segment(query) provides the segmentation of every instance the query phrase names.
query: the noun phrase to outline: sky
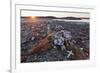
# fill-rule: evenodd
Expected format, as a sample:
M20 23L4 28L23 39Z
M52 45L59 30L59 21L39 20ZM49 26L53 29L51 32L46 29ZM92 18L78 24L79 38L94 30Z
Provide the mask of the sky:
M90 14L89 13L85 13L73 12L60 12L46 11L39 11L25 10L21 10L21 16L49 16L62 17L71 17L69 16L74 17L84 17L89 18L90 16Z

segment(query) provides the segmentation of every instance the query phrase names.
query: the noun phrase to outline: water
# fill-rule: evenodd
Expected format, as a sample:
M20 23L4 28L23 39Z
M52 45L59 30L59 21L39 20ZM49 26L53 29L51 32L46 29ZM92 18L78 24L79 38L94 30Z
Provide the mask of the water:
M61 21L72 22L90 22L90 20L89 19L85 19L77 20L72 20L60 19L52 19L54 20Z

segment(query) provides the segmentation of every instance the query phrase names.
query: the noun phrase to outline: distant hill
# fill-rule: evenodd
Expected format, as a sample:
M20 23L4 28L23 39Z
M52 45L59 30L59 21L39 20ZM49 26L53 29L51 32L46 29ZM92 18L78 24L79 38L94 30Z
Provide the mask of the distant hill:
M62 19L73 20L81 20L81 18L75 17L64 17L60 19Z
M80 17L61 17L49 16L35 16L38 18L51 19L60 19L73 20L79 20L84 19L88 19L90 18ZM20 17L26 19L30 18L30 16L25 17L26 16Z

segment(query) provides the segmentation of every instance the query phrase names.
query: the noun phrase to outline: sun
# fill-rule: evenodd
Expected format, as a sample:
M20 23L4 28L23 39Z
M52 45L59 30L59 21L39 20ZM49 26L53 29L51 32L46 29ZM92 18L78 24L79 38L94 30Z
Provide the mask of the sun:
M32 19L36 19L36 16L31 16Z

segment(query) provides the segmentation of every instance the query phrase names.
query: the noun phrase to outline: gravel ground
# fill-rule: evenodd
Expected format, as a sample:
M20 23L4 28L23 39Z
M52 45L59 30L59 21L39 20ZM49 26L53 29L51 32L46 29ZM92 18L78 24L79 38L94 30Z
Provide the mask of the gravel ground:
M37 37L37 39L35 41L31 40L32 36L33 29L31 28L32 26L26 25L30 23L22 23L21 26L21 61L22 63L33 62L38 62L53 61L57 61L72 60L77 60L75 56L74 57L72 56L69 58L67 58L68 52L66 51L62 52L64 51L59 50L56 48L52 48L47 51L39 53L35 53L28 56L23 55L28 52L26 51L31 48L34 44L36 44L41 36ZM62 21L64 22L60 21L59 22L57 21L53 21L50 23L51 25L52 30L54 30L56 25L61 25L66 28L63 29L68 30L71 32L72 36L72 37L76 42L75 46L70 46L73 47L85 48L88 49L86 48L90 49L89 46L89 23L83 23L79 22L81 23L77 22L79 23L75 22L66 22ZM44 24L48 23L47 22L46 20L45 22L41 22ZM44 33L46 33L46 29L45 31ZM86 52L86 53L90 53L88 52L90 51ZM41 34L45 35L43 33ZM70 48L69 46L68 49ZM35 22L34 24L36 24ZM38 24L40 24L39 22Z
M37 53L33 54L27 58L26 62L39 62L52 61L60 61L67 60L67 52L63 52L56 49L57 48L51 48L53 49L49 49L47 52Z

